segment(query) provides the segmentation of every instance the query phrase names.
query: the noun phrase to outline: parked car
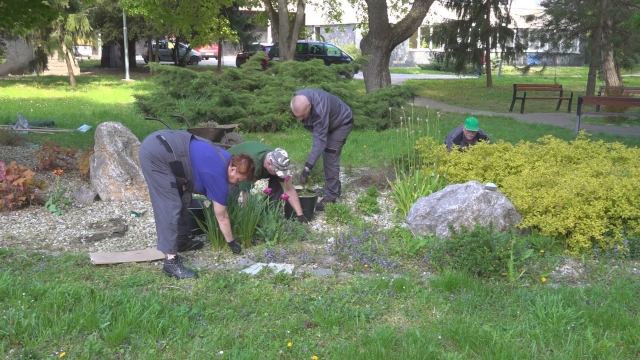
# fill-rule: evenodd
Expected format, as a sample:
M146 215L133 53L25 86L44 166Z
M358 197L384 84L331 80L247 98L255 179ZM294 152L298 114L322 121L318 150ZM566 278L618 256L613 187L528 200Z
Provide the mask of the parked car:
M218 44L212 43L211 44L199 47L194 50L198 51L201 54L204 60L209 60L210 57L217 60L219 52L218 48Z
M294 60L301 61L306 61L314 59L320 59L324 61L327 66L334 64L347 64L353 62L354 60L350 55L333 44L321 42L299 40L296 45ZM279 61L279 43L275 42L269 51L269 61ZM356 67L356 73L359 71Z
M159 62L173 62L172 54L174 46L176 46L175 42L164 40L160 40L158 43ZM194 49L191 49L186 57L187 64L192 65L197 65L202 59L202 55ZM186 52L188 45L178 42L178 53L179 57L183 57ZM142 55L143 60L147 63L149 62L148 55L147 45L145 43L144 51ZM152 41L152 56L155 60L155 49L156 51L155 41Z
M259 51L263 51L265 54L265 58L263 61L263 69L266 69L268 64L268 54L272 46L271 44L261 43L253 43L247 51L237 53L236 58L236 66L239 67L247 61L250 57L254 55Z

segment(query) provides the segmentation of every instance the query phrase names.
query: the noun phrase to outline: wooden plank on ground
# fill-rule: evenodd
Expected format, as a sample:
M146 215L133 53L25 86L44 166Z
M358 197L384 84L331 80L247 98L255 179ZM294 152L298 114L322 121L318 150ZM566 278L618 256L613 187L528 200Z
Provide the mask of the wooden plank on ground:
M133 262L144 262L164 259L165 257L164 253L156 249L148 248L148 249L124 252L98 253L89 253L91 260L94 265L109 264Z

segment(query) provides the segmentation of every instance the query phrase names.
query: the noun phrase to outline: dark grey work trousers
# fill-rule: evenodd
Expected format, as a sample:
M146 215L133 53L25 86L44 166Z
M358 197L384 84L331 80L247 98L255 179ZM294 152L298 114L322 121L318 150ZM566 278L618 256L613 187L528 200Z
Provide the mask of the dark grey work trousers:
M353 126L353 120L348 124L344 125L329 133L324 152L322 153L325 185L324 190L324 198L333 201L339 197L341 193L341 183L339 178L340 166L340 158L342 149Z
M139 152L140 165L149 190L154 215L158 241L157 249L166 254L177 254L177 245L178 235L187 235L189 231L187 219L189 215L188 210L191 200L191 193L177 188L176 177L168 163L178 161L190 161L187 157L181 158L173 152L169 152L165 146L154 136L148 136L141 144Z

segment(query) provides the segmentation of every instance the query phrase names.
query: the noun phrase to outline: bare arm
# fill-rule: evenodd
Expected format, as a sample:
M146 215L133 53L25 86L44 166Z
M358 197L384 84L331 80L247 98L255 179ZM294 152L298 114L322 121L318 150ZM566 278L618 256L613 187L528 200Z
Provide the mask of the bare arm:
M214 201L214 212L219 226L224 237L226 242L230 242L234 239L233 237L230 220L227 210L227 207L218 203Z
M298 216L303 215L303 212L301 207L299 198L295 189L291 181L285 182L280 182L285 194L289 196L288 201Z

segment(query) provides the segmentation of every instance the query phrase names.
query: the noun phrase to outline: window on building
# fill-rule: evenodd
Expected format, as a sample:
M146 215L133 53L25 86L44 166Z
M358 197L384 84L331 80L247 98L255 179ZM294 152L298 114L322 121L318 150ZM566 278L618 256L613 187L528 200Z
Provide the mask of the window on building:
M424 25L419 28L417 32L412 35L409 40L409 49L433 49L432 37L433 33L433 29L431 25Z

